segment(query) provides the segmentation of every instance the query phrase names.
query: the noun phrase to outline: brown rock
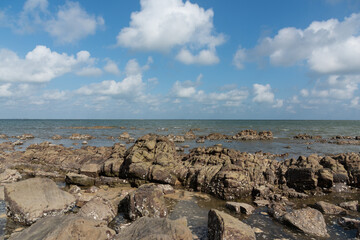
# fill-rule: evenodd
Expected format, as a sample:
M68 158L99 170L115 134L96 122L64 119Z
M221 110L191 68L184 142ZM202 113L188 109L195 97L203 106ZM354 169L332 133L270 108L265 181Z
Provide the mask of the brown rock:
M254 212L255 208L250 205L245 203L233 202L227 202L225 206L230 210L235 212L238 213L243 213L247 215L251 215Z
M314 207L320 211L325 214L336 215L341 214L345 214L348 212L343 208L330 203L322 201L320 201L316 203Z
M117 208L113 206L113 205L110 201L100 197L94 197L81 208L78 214L78 215L96 220L105 221L108 223L112 221L115 217L117 213L117 211L116 213Z

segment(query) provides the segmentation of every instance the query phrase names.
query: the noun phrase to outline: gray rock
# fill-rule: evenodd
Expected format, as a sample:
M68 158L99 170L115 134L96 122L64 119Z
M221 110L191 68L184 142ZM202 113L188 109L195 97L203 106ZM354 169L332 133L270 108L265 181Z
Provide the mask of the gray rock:
M164 218L156 218L142 217L134 222L128 227L123 230L114 238L120 240L131 240L135 239L150 240L193 240L192 234L187 225L186 218L182 218L175 220L171 220Z
M21 179L22 179L22 177L20 173L16 170L12 169L5 169L5 171L0 174L0 184L9 183L15 182Z
M255 209L254 207L250 205L245 203L233 202L228 202L227 201L226 206L228 209L237 213L243 213L247 215L251 215L254 211Z
M68 173L65 178L66 183L68 184L72 184L82 186L91 186L95 185L95 179L91 177L81 174L72 173Z
M69 193L59 189L55 182L46 178L33 178L18 182L9 184L5 186L5 200L7 205L8 215L12 217L15 221L30 225L42 217L49 215L58 215L67 211L73 207L75 203L75 197Z
M234 240L238 239L247 240L256 240L254 231L251 227L237 219L223 212L214 209L210 209L208 216L208 240Z
M34 224L28 228L19 233L12 234L9 240L32 240L36 239L49 240L67 240L71 239L84 240L90 240L94 239L99 240L105 240L110 238L115 235L114 231L106 226L105 222L102 222L87 218L86 218L71 214L71 215L52 216L41 219Z
M354 200L354 201L343 202L339 204L339 206L345 209L353 211L357 211L358 209L358 200Z
M165 202L163 190L162 188L158 187L154 184L146 184L141 186L136 190L130 193L122 200L120 204L120 208L124 211L126 217L132 220L134 220L140 217L146 216L151 217L166 217L168 212Z
M106 221L108 223L114 219L117 213L116 209L110 201L102 198L100 197L95 197L84 205L80 210L78 214L81 216L90 218L96 220Z
M254 200L254 204L259 207L262 206L267 206L271 203L270 202L269 200Z
M291 211L290 213L286 213L282 218L282 219L284 223L293 227L307 234L317 237L329 237L328 232L327 234L326 224L323 215L318 210L309 207L305 208Z
M348 212L343 208L330 203L322 201L320 201L316 203L314 207L320 211L325 214L336 215L341 214L345 214Z

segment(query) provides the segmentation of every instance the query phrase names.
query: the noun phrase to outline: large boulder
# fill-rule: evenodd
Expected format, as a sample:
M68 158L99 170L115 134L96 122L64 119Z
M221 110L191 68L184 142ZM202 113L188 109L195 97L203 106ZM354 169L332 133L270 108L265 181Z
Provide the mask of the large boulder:
M69 173L67 174L66 175L65 180L67 184L72 184L82 186L91 186L95 185L95 178L87 176L87 175L80 174L74 173Z
M117 209L110 201L105 199L101 197L94 197L82 207L81 208L78 214L81 216L87 217L96 220L106 221L108 223L114 219L117 213Z
M246 224L226 213L214 209L210 209L208 216L208 240L234 240L238 239L247 240L255 240L255 234L252 228Z
M134 222L128 227L122 230L114 239L125 240L141 239L144 240L193 240L192 234L187 225L186 218L182 218L175 220L170 220L166 218L156 218L142 217Z
M125 154L125 159L122 165L120 177L128 179L157 182L174 185L178 182L178 176L186 174L186 169L184 169L181 162L177 157L174 143L165 137L152 134L149 134L139 138L131 148L129 148Z
M130 193L122 200L120 204L120 208L124 211L126 217L131 220L134 220L140 217L146 216L151 217L166 217L168 213L167 208L165 204L164 193L162 188L157 186L154 184L146 184L141 186L136 190Z
M105 222L98 221L88 218L70 214L71 215L52 216L41 219L34 224L28 228L19 233L12 234L9 240L32 240L36 239L49 240L67 240L71 239L84 240L106 240L111 238L116 233L111 229L107 227Z
M304 233L317 237L329 237L327 232L326 225L323 215L317 210L309 207L301 209L294 210L282 216L282 221L287 225L291 226Z
M29 225L33 223L43 216L61 214L67 211L73 207L75 203L75 197L69 193L66 192L59 189L56 183L49 179L43 178L33 178L30 179L6 185L4 191L7 208L7 214L12 217L16 221Z

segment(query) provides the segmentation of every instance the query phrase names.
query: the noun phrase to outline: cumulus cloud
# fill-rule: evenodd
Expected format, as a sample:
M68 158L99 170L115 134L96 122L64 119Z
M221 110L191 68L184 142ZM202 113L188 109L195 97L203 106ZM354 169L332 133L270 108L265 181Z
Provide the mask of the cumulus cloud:
M225 41L223 35L214 33L213 19L214 13L212 9L205 10L198 5L186 0L185 4L182 0L140 0L141 10L138 12L132 12L129 26L122 29L117 37L117 44L121 46L137 50L145 50L165 52L169 51L175 47L189 47L200 52L196 54L191 53L187 48L182 48L177 56L178 60L187 64L193 63L207 65L216 63L219 61L214 48Z
M272 91L270 84L263 85L259 84L253 84L253 94L254 92L253 102L260 103L264 103L273 104L272 107L275 108L279 108L283 106L283 100L279 99L275 99L275 96L273 92Z
M75 68L84 64L92 64L94 60L90 57L90 53L86 51L81 51L75 56L64 53L61 54L51 50L45 46L38 45L34 49L26 54L25 58L21 58L13 51L6 49L0 49L0 81L5 82L29 82L38 83L47 82L55 78L70 72Z
M289 66L300 63L306 62L311 70L320 74L335 74L360 73L360 62L359 58L360 50L360 39L359 35L360 23L360 14L353 14L341 21L334 19L330 19L326 21L314 21L305 29L299 29L292 27L282 28L273 38L269 37L264 38L255 48L246 51L246 57L242 56L243 50L239 51L240 57L236 54L234 60L241 67L245 60L251 61L258 60L262 57L269 57L270 63L274 65L283 66Z
M54 38L61 43L70 43L75 42L89 35L95 34L96 30L100 27L104 25L104 19L99 16L90 15L82 8L78 2L70 2L70 1L60 8L55 18L50 20L46 21L45 26L45 30Z
M67 93L66 91L58 90L52 90L50 91L46 91L42 96L43 99L50 100L62 100L66 99Z
M105 66L104 65L104 70L109 73L116 75L119 75L120 73L120 71L116 63L111 60L107 60L107 62Z
M102 70L100 68L94 67L85 67L76 72L77 75L82 76L90 77L94 77L102 75Z
M11 84L9 83L5 84L0 85L0 97L8 97L12 96L13 93L10 90Z

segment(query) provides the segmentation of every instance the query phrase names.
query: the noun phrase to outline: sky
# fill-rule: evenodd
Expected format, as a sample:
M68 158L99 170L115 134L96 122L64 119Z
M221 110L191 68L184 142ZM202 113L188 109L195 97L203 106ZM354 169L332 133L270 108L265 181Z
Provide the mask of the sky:
M360 120L360 0L245 0L241 1L199 0L116 0L98 1L92 0L66 1L30 0L22 1L0 0L0 118L65 119L343 119Z

